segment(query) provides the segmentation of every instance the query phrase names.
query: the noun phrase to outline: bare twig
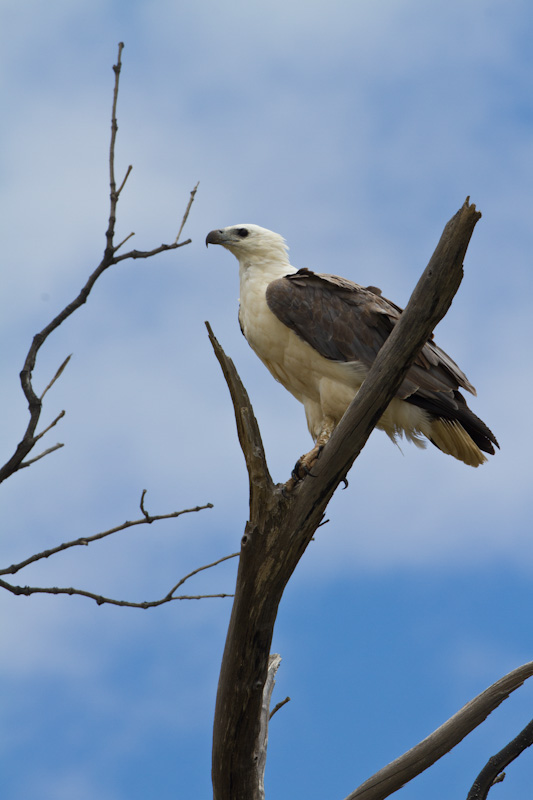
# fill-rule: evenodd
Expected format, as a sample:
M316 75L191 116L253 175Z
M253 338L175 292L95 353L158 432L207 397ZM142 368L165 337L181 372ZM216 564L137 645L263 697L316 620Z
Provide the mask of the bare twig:
M125 176L117 192L116 191L117 198L119 197L133 168L132 165L129 165L126 172ZM132 235L134 234L130 234L130 236Z
M139 519L131 521L126 521L120 525L114 527L107 530L87 537L83 537L67 542L55 547L33 555L23 561L0 570L0 575L12 575L29 565L38 561L44 559L75 546L86 546L90 543L100 540L116 533L138 525L149 524L156 521L176 518L185 514L197 512L206 509L214 508L210 502L205 505L173 512L161 515L149 515L141 505L144 516ZM140 502L144 503L145 489Z
M116 190L115 171L114 169L116 137L118 129L117 116L116 117L120 75L122 64L121 59L124 43L120 42L118 46L118 53L117 64L112 67L115 74L115 81L113 95L111 127L111 136L109 152L109 171L110 193L110 210L108 228L106 233L107 245L106 249L111 256L114 250L113 243L116 219L116 210L119 194Z
M467 800L486 800L491 787L496 783L501 782L504 778L506 774L502 771L526 749L533 744L533 721L532 719L518 735L495 755L491 757L485 766L478 775L467 796Z
M180 248L191 243L192 239L188 239L180 243L174 243L169 245L163 244L149 251L145 251L133 250L119 256L114 257L112 261L114 265L124 260L129 259L149 258L161 253Z
M187 221L199 185L199 180L190 193L190 197L185 211L182 220L177 236L175 240L175 244L179 243L179 239Z
M186 581L192 577L197 574L221 563L225 561L239 556L239 553L233 553L207 565L202 566L192 571L182 578L171 590L166 597L170 600L179 587L183 585Z
M73 354L70 354L59 367L54 376L50 382L46 387L40 397L41 402L48 391L58 379L61 375L69 362Z
M147 521L150 520L150 516L146 510L145 511L144 502L147 491L145 488L142 492L140 502L140 508L143 514Z
M63 409L57 416L45 429L35 436L35 443L40 439L50 430L64 417L66 412ZM29 462L26 462L26 466ZM32 459L35 460L37 459Z
M47 455L65 446L63 443L57 443L57 444L45 450L35 457L26 461L24 461L19 465L17 469L22 469L28 467L32 464L41 459ZM63 413L59 416L63 416L64 412Z
M269 718L269 720L285 705L289 702L290 702L291 698L288 696L282 701L278 702L270 713Z
M136 234L132 232L122 240L119 244L115 246L114 251L116 252L131 238Z

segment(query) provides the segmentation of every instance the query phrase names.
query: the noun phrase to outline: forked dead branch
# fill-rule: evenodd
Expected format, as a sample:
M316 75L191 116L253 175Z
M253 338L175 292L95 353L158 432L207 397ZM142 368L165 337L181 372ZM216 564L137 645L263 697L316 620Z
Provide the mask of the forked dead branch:
M179 238L185 226L199 184L192 189L175 241L169 244L162 244L148 251L132 250L118 256L118 251L135 233L131 233L120 244L114 245L117 205L120 195L132 170L131 164L118 190L116 189L115 168L115 150L118 125L116 116L122 53L124 45L119 43L117 64L113 68L115 75L112 110L111 137L109 154L110 204L108 224L106 232L106 245L102 259L76 297L68 304L38 333L34 337L20 375L21 385L29 407L30 418L26 429L13 454L0 469L0 483L14 473L63 446L60 442L30 460L24 461L38 441L64 417L65 411L61 411L53 421L41 433L36 433L42 410L42 402L45 395L61 375L68 363L70 356L65 359L50 382L40 396L34 390L32 378L38 352L53 331L86 302L95 283L107 269L120 262L129 259L150 258L160 253L180 248L191 243L190 238L180 242Z
M34 337L20 374L21 386L28 404L30 418L22 437L13 454L0 469L0 482L62 447L61 442L47 448L34 457L28 458L35 445L58 424L65 414L63 409L53 420L37 434L45 396L58 380L67 366L71 356L67 356L45 388L39 396L33 385L33 373L39 351L50 335L86 302L96 282L105 271L114 265L129 259L150 258L160 253L177 249L191 243L190 239L179 241L185 226L198 188L198 183L192 190L180 223L175 240L169 244L162 244L148 251L133 250L119 255L118 251L134 234L129 234L120 244L115 244L115 231L118 201L133 168L130 164L118 189L115 176L115 152L118 127L117 118L117 106L122 57L123 43L119 43L117 63L113 67L115 76L113 94L109 156L109 173L110 201L108 222L105 237L106 244L103 257L77 296L68 304ZM16 585L0 578L0 587L16 595L51 594L81 595L99 603L141 608L150 608L176 600L231 596L226 593L187 595L176 595L179 588L192 577L238 555L234 553L197 568L181 578L163 597L151 601L137 602L113 599L96 593L71 587L41 587ZM0 570L0 576L13 575L39 560L46 559L72 547L84 546L133 527L176 518L213 507L210 503L204 505L160 515L152 515L147 512L144 505L146 491L142 493L140 506L143 515L140 519L125 522L102 532L75 539L32 555L20 562Z

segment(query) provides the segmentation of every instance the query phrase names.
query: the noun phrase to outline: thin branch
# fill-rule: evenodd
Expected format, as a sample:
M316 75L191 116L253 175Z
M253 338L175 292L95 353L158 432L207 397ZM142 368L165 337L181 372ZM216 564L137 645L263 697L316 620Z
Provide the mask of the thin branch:
M120 75L122 64L121 60L124 43L120 42L118 46L118 53L117 64L112 67L115 74L115 81L113 95L111 127L111 135L109 153L109 171L110 193L110 210L108 228L106 232L107 246L107 251L111 254L113 251L113 243L116 218L116 210L119 194L116 190L115 171L114 169L116 137L118 129L117 116L116 117Z
M46 387L40 397L41 402L50 388L51 388L61 375L69 362L73 354L70 354L59 367L54 376L50 382Z
M35 443L44 436L50 430L64 417L66 412L63 409L52 422L45 429L35 436ZM35 460L37 459L32 459ZM29 463L31 462L26 462Z
M36 593L57 595L61 594L82 596L94 600L99 605L107 604L124 607L141 608L146 609L160 606L169 602L181 600L194 600L232 597L235 595L226 593L212 594L171 596L167 595L159 600L153 601L145 601L138 603L110 598L87 591L76 589L72 587L67 588L55 587L28 587L14 586L0 579L0 588L3 588L18 596L22 595L29 596Z
M199 185L199 180L190 193L190 197L184 214L182 220L177 236L175 240L175 244L177 244L187 221Z
M134 166L130 165L129 165L126 172L125 176L117 192L116 191L117 200L120 195ZM129 234L132 235L134 234Z
M276 713L285 705L292 700L291 699L288 695L283 701L278 702L271 712L270 711L269 720L274 716L275 712Z
M241 554L237 552L221 558L209 564L197 568L189 573L180 580L171 590L166 597L169 599L174 595L175 591L181 586L190 578L199 573L217 565L225 561L239 556Z
M115 253L131 238L136 234L132 232L122 240L119 244L114 247L114 251Z
M124 254L117 256L112 259L113 264L117 264L124 260L129 259L135 260L141 258L149 258L160 253L177 249L191 243L192 239L188 239L180 243L163 244L149 251L131 250Z
M75 546L86 546L92 542L100 540L116 533L138 525L149 524L156 521L176 518L184 514L199 512L201 510L213 508L211 502L205 505L173 512L161 515L150 515L141 507L144 515L143 518L131 521L126 521L120 525L99 533L86 537L82 537L65 543L37 554L35 554L23 561L0 570L0 575L15 574L19 571L27 566L40 560L44 559ZM144 490L141 502L143 502L147 490Z
M34 463L38 461L49 454L63 447L64 447L64 443L57 443L57 444L45 450L35 457L26 461L21 462L14 471L18 471L19 470L28 467ZM64 412L60 415L62 416Z
M0 586L15 595L29 596L33 594L62 594L82 596L94 600L98 605L109 604L119 606L148 609L178 600L192 600L233 597L235 595L226 593L193 595L175 595L175 591L189 579L200 572L211 568L230 559L237 557L240 553L233 553L194 570L185 576L163 597L154 601L134 602L109 598L89 591L73 588L16 586L0 579Z
M63 447L64 443L57 443L57 444L45 450L35 457L26 461L23 461L14 467L11 474L21 469L28 467L37 461L38 461L47 455ZM42 431L33 437L33 445L39 440L65 416L65 412L63 409L54 420Z
M154 601L134 602L114 599L92 592L71 587L41 587L17 586L0 579L0 587L17 596L23 595L28 596L35 594L55 594L77 595L93 599L98 605L107 604L144 609L156 607L177 600L192 600L233 597L235 595L226 593L193 595L175 595L176 590L191 578L201 572L212 568L228 560L238 557L240 553L232 553L193 570L180 579L164 597ZM73 541L31 557L25 561L6 569L0 570L1 575L14 574L29 564L73 546L82 545L87 545L91 542L97 540L134 525L143 524L148 524L161 519L173 518L182 514L201 510L205 508L213 508L212 504L185 510L166 515L153 516L148 514L144 508L144 498L147 490L143 490L141 501L141 508L145 516L141 519L133 522L127 522L120 526L90 537Z
M453 716L420 743L380 770L349 795L345 800L383 800L424 771L452 749L467 735L484 721L488 715L500 705L509 695L523 684L525 680L533 675L533 662L529 662L507 674L468 703Z
M147 493L148 492L145 488L142 492L140 502L140 508L143 514L147 521L151 518L150 517L149 513L145 510L144 503L145 497Z
M533 721L532 719L518 735L495 755L491 757L474 782L467 796L467 800L486 800L491 787L496 783L501 781L505 776L503 770L525 750L533 744Z

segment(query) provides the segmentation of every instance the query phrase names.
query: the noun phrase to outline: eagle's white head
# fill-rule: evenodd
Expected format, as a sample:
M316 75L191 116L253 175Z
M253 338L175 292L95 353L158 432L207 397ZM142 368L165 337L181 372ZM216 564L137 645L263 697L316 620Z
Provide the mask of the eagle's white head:
M267 262L273 262L289 265L287 252L288 248L284 238L279 234L254 224L240 224L211 231L206 238L206 246L210 244L219 244L229 250L238 260L241 265L245 266L250 263Z

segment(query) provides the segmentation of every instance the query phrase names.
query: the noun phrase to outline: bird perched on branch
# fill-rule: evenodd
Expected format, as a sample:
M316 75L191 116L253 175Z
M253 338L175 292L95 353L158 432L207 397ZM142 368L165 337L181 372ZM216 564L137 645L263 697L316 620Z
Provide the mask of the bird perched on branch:
M379 289L361 286L338 276L297 269L290 264L285 240L278 234L253 224L243 224L210 231L205 243L222 245L239 260L240 298L239 320L242 332L252 348L275 378L304 405L309 430L316 447L299 462L300 476L310 469L363 382L378 352L402 313L400 308L383 297ZM377 424L394 442L403 436L419 447L425 447L424 437L442 451L475 468L486 461L485 453L494 454L494 446L498 444L492 432L468 407L460 389L476 394L475 389L452 359L430 339L424 346L408 372L396 395Z

